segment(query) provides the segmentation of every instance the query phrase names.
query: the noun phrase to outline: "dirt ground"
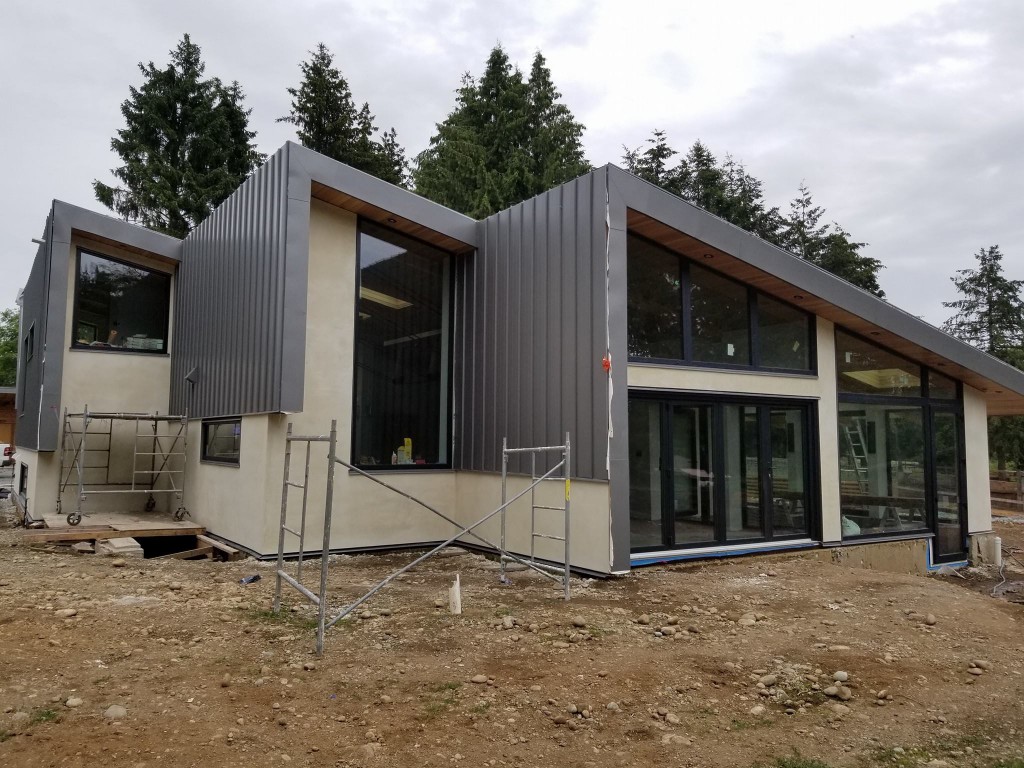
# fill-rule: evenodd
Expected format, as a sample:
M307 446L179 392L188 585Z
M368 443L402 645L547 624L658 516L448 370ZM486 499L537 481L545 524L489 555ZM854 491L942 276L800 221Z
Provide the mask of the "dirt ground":
M793 556L642 569L623 579L574 581L572 602L565 603L551 581L516 571L509 586L500 583L492 561L469 553L431 560L370 600L360 618L329 630L323 659L315 658L311 614L291 592L283 615L269 613L275 582L268 564L114 559L22 544L20 530L0 530L0 766L634 766L820 765L835 766L1015 766L1024 753L1024 606L989 594L1000 574L924 577L852 569ZM338 607L411 558L411 553L335 558L331 571L331 599ZM464 613L455 617L446 610L447 588L457 572L462 580ZM1007 521L1004 544L1011 549L1024 546L1024 521ZM1024 569L1011 561L1003 576L1024 581ZM255 572L263 579L245 586L238 580Z

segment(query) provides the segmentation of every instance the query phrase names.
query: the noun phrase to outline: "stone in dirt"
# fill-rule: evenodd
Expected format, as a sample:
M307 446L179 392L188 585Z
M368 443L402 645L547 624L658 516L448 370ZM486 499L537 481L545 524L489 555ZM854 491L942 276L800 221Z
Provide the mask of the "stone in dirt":
M576 616L572 618L572 625L577 628L586 628L586 623L585 619L581 616Z
M835 681L844 683L848 681L849 677L848 673L845 671L836 671L831 678Z
M127 710L122 706L114 704L108 707L104 712L104 717L109 720L116 721L121 720L127 717Z
M475 684L482 684L486 683L488 679L486 675L479 674L471 677L471 682Z
M54 615L59 618L70 618L76 616L78 613L77 609L71 608L66 608L57 610Z
M84 702L82 698L76 697L69 697L65 702L65 706L69 708L75 708L80 707Z
M97 541L95 548L96 554L103 555L113 555L121 558L130 557L142 558L144 554L142 547L136 539L128 537L122 537Z

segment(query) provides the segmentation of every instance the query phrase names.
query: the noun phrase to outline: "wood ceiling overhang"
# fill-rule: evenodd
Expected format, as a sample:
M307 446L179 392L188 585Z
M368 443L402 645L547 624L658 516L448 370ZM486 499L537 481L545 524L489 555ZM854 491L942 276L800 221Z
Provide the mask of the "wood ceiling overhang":
M989 415L1005 415L1024 414L1024 395L932 350L917 344L866 317L855 314L789 283L726 252L709 245L639 211L627 208L627 226L629 230L699 263L750 285L761 291L804 309L876 342L910 359L967 384L983 393L987 403Z
M452 253L465 253L473 251L474 247L450 236L427 227L417 222L357 198L315 180L311 182L312 197L401 232Z

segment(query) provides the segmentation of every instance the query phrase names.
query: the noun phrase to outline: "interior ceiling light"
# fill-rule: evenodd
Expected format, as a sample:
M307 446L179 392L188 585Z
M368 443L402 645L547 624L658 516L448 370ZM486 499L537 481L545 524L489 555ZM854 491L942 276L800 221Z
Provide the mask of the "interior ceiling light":
M385 221L389 224L396 224L398 220L392 217L388 217Z
M882 332L878 331L871 331L871 335L876 336L880 336Z
M367 300L374 302L395 310L407 308L413 305L409 302L365 287L360 287L360 297Z
M800 294L798 294L793 296L793 298L796 300L802 300L805 298L804 295Z
M714 254L708 253L706 253L702 256L706 259L710 259L714 258Z

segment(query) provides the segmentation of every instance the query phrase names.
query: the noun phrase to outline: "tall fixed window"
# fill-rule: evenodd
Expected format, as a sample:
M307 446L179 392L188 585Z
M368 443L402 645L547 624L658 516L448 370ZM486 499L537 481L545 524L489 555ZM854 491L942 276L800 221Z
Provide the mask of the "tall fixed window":
M359 279L356 333L353 462L361 466L410 468L448 465L449 459L450 423L451 255L420 241L366 221L361 221L358 245Z
M838 428L842 538L935 533L934 557L940 561L962 558L965 550L966 498L963 485L963 419L958 383L862 338L839 329L836 333L836 364L839 394Z
M81 250L78 254L77 275L74 302L74 331L72 347L135 352L167 353L171 278L167 273Z
M630 233L627 238L627 345L631 359L681 363L701 366L807 372L814 371L814 318L810 313L763 294L706 266L697 264L662 246Z

